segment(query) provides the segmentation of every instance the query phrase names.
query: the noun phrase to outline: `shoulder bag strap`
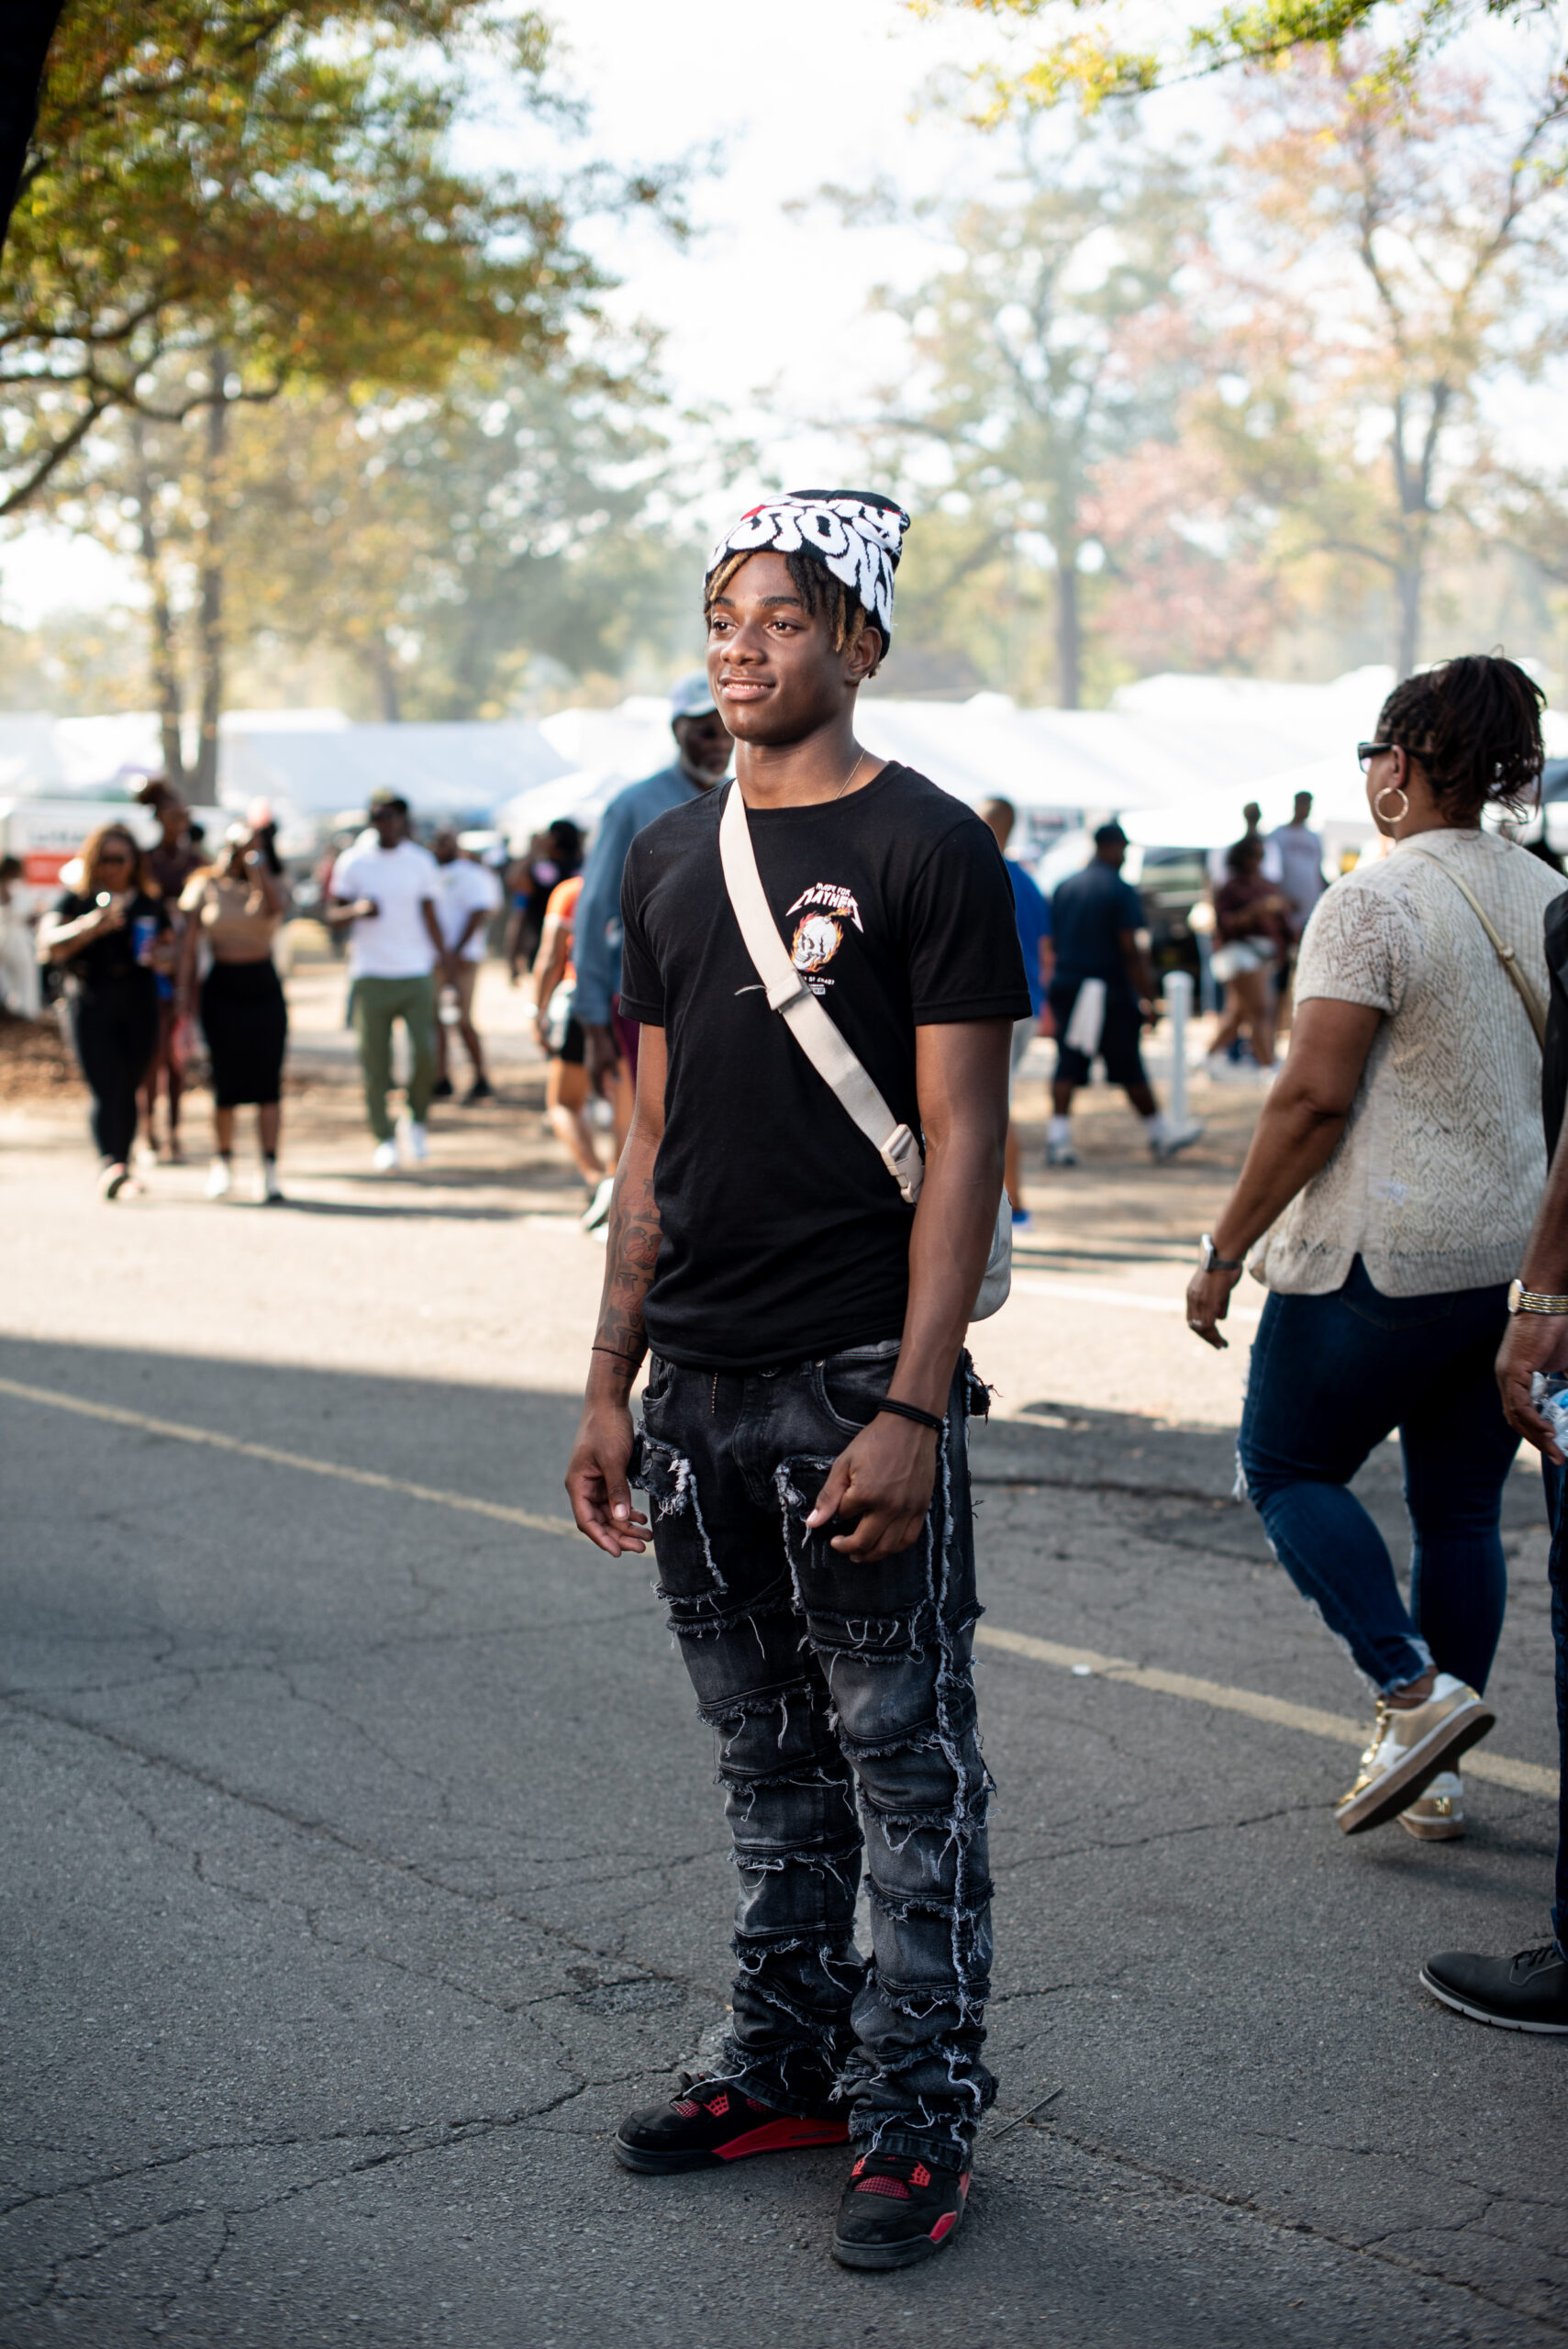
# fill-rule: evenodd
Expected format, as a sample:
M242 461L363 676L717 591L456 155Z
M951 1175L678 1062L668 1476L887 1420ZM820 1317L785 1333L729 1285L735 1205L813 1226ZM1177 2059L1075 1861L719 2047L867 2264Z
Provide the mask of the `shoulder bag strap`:
M762 885L739 782L729 783L718 831L725 885L745 945L772 1007L782 1014L800 1048L883 1160L908 1205L918 1199L924 1169L918 1144L907 1125L896 1120L868 1072L793 963Z
M1409 851L1443 872L1473 907L1506 973L1518 995L1529 1019L1539 1047L1544 1050L1547 1025L1545 1014L1519 968L1515 950L1505 943L1470 886L1443 861L1412 844Z

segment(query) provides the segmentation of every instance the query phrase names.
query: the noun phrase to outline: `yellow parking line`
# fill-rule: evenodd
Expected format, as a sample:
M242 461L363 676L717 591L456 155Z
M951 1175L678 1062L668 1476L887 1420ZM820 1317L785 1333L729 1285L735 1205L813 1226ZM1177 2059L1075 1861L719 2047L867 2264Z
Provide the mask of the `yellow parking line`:
M572 1520L478 1498L466 1494L335 1463L1 1377L0 1394L119 1426L450 1508L554 1536L580 1539ZM1301 1706L1273 1697L1042 1640L984 1623L975 1629L976 1642L1062 1669L1076 1670L1153 1693L1194 1701L1360 1749L1365 1743L1366 1727L1350 1718ZM1486 1752L1472 1751L1463 1763L1466 1773L1527 1793L1556 1798L1557 1775L1545 1768Z
M1 1378L0 1393L169 1439L205 1446L275 1465L398 1495L545 1533L579 1538L573 1520L492 1502L450 1490L296 1453L191 1425L169 1421L139 1412Z
M1059 1668L1101 1677L1151 1692L1194 1701L1359 1749L1366 1744L1367 1728L1363 1722L1260 1693L1063 1645L983 1623L975 1628L975 1642ZM1473 1748L1463 1759L1463 1773L1528 1793L1555 1798L1558 1791L1558 1775L1546 1768Z

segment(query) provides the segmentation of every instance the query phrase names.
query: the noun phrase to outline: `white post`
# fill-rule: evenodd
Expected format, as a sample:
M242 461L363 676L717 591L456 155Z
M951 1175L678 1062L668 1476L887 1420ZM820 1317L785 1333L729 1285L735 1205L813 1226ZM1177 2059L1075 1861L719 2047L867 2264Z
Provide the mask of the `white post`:
M1190 974L1179 969L1167 973L1163 984L1163 993L1170 1019L1172 1048L1172 1063L1169 1091L1164 1111L1167 1125L1173 1137L1184 1136L1190 1123L1187 1108L1186 1030L1193 1005L1194 986Z

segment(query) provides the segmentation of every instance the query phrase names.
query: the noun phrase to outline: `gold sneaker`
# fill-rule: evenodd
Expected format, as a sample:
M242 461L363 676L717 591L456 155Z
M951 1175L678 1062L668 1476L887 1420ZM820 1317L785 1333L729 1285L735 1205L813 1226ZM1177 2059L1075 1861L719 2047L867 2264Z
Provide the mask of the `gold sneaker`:
M1438 1674L1431 1696L1419 1707L1398 1710L1380 1698L1373 1732L1356 1781L1336 1806L1336 1820L1346 1834L1366 1831L1399 1815L1495 1725L1495 1715L1475 1690L1447 1674Z
M1414 1837L1423 1840L1457 1840L1465 1833L1462 1779L1456 1772L1443 1772L1430 1781L1424 1793L1399 1813L1399 1823Z

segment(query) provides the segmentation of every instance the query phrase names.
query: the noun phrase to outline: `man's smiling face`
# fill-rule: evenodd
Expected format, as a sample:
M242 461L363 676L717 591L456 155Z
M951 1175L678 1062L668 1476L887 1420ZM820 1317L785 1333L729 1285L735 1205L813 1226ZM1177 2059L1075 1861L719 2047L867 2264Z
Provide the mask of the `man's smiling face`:
M841 649L834 649L827 610L806 612L783 555L762 551L744 562L709 609L707 668L717 707L729 733L741 742L775 746L797 741L841 715L846 701L880 658L881 638L874 629L865 628Z

